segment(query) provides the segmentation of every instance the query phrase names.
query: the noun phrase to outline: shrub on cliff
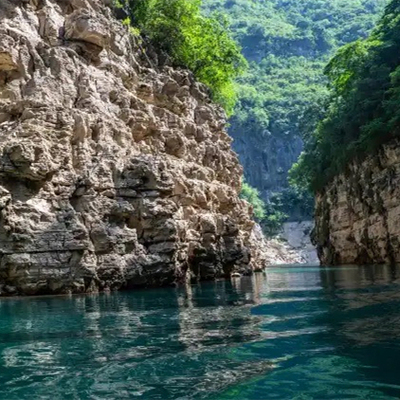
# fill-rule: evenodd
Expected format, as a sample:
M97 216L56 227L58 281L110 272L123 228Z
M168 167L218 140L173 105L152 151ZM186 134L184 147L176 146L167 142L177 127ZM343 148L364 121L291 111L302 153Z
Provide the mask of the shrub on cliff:
M201 12L201 0L119 0L118 5L128 11L132 25L138 28L151 42L157 48L169 54L175 66L185 67L191 70L199 81L207 85L211 90L213 99L224 107L228 114L232 112L236 101L235 78L243 72L247 65L238 45L232 38L226 20L222 15L204 16Z
M253 206L253 211L254 215L258 222L262 221L265 217L265 203L260 197L258 190L254 188L247 183L243 181L240 197L245 200Z

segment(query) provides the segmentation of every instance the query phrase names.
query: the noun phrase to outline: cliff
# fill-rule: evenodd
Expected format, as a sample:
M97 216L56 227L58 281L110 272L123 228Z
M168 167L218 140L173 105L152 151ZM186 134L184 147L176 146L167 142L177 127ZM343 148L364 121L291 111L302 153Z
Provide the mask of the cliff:
M323 264L356 264L389 263L400 262L399 242L400 234L400 141L393 141L388 144L384 145L378 153L370 156L361 163L354 162L350 164L346 173L336 177L316 198L316 227L313 234L313 240L317 248L320 259Z
M229 129L229 133L234 140L233 145L234 150L239 154L240 161L244 168L246 179L253 186L259 189L263 198L267 200L275 193L284 191L288 186L288 172L293 164L297 159L303 147L303 143L298 134L274 134L268 131L257 132L255 127L249 124L246 128L242 126L233 118L231 125ZM291 209L286 212L292 216L296 210Z
M265 240L254 228L250 206L238 197L242 169L230 146L232 141L225 131L225 114L210 102L206 88L197 82L188 71L156 66L144 54L139 41L114 19L110 8L101 0L1 0L0 8L0 294L75 293L170 284L181 281L211 279L237 272L246 274L266 265Z

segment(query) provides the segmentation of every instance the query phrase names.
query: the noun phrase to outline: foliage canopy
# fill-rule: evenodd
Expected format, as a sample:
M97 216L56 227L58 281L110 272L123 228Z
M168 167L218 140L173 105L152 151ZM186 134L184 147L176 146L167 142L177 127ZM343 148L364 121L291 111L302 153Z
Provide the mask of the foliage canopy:
M273 149L276 143L288 150L285 156L288 160L283 162L268 150L261 154L258 160L266 164L265 168L259 168L255 174L251 169L253 161L245 154L239 154L245 167L245 176L250 184L259 188L266 203L278 204L276 210L281 210L293 217L293 204L296 204L295 215L301 209L305 211L310 210L311 198L298 186L292 189L286 187L287 169L281 170L282 165L286 166L295 161L300 147L298 138L304 135L305 141L315 128L318 119L323 117L325 103L330 91L326 88L327 78L323 73L326 64L338 48L345 44L361 38L366 38L382 11L388 0L203 0L205 11L211 14L217 10L227 13L233 34L242 47L242 51L249 64L248 71L238 78L239 96L229 131L238 142L244 137L243 141L257 148ZM260 172L266 174L275 174L279 179L270 180L266 178L261 182ZM281 197L282 202L276 201L276 196ZM301 207L303 201L308 207ZM280 188L271 186L276 183ZM308 211L305 218L311 216ZM283 193L274 195L279 190Z
M265 1L255 0L203 0L206 11L210 13L222 11L227 14L233 34L242 47L244 55L249 63L248 72L238 79L239 87L239 99L232 122L232 129L238 130L246 134L262 135L266 130L273 135L292 137L300 134L299 126L304 110L327 96L326 81L323 75L324 67L329 59L340 46L367 36L384 7L386 0L272 0Z
M244 181L243 180L241 193L241 197L253 206L253 212L256 219L260 222L265 218L265 205L264 201L260 198L258 190L254 188Z
M132 25L140 29L143 35L149 39L153 46L167 53L171 58L175 66L187 68L191 70L199 81L205 84L210 88L213 99L224 107L228 114L232 113L236 100L235 79L246 69L247 65L245 58L241 55L241 49L232 37L227 21L222 15L216 15L204 16L201 10L201 0L123 0L119 6L126 9L130 16L130 21Z
M286 221L288 217L282 209L282 198L280 194L275 197L273 197L267 202L261 199L259 191L243 180L241 194L240 192L240 197L245 200L253 206L254 217L261 226L265 234L272 237L279 233L282 226L282 223Z
M400 0L392 0L388 5L381 20L368 38L351 43L340 49L324 70L329 82L330 96L325 106L323 119L317 126L313 134L306 138L304 151L291 171L291 179L301 186L307 186L313 191L320 191L336 175L344 171L351 160L360 159L378 150L382 144L399 135L400 109Z

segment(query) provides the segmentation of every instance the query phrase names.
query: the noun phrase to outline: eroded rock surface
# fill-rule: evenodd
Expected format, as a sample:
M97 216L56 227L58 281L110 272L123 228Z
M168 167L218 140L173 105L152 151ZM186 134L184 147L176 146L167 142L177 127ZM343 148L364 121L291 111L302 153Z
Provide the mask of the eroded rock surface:
M316 205L316 226L313 236L321 262L325 264L367 264L400 263L400 142L394 140L391 144L385 145L377 155L371 156L361 163L354 163L349 166L349 171L344 175L339 176L327 187L325 191L317 196Z
M264 239L254 229L249 205L238 197L242 169L230 147L231 140L224 130L225 120L224 113L210 102L206 88L195 81L189 72L165 67L157 70L147 62L135 38L114 18L105 0L0 0L0 294L26 294L84 292L167 284L187 280L211 279L235 272L248 273L265 265Z

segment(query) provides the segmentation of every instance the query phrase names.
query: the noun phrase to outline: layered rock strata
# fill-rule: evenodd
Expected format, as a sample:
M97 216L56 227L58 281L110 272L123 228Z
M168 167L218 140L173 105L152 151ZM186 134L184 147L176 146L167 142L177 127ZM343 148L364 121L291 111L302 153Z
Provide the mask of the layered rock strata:
M317 194L316 205L316 227L313 234L313 240L317 248L320 260L324 264L377 264L400 263L400 141L394 141L380 149L378 154L369 157L364 161L360 163L355 162L350 165L346 174L336 177L323 193Z
M211 103L206 88L197 82L189 72L168 67L155 68L143 54L139 41L115 19L105 0L0 0L0 294L76 293L169 284L187 280L211 279L237 272L245 274L265 265L264 240L253 228L250 205L238 198L242 169L230 146L231 140L225 131L225 116L220 109Z

